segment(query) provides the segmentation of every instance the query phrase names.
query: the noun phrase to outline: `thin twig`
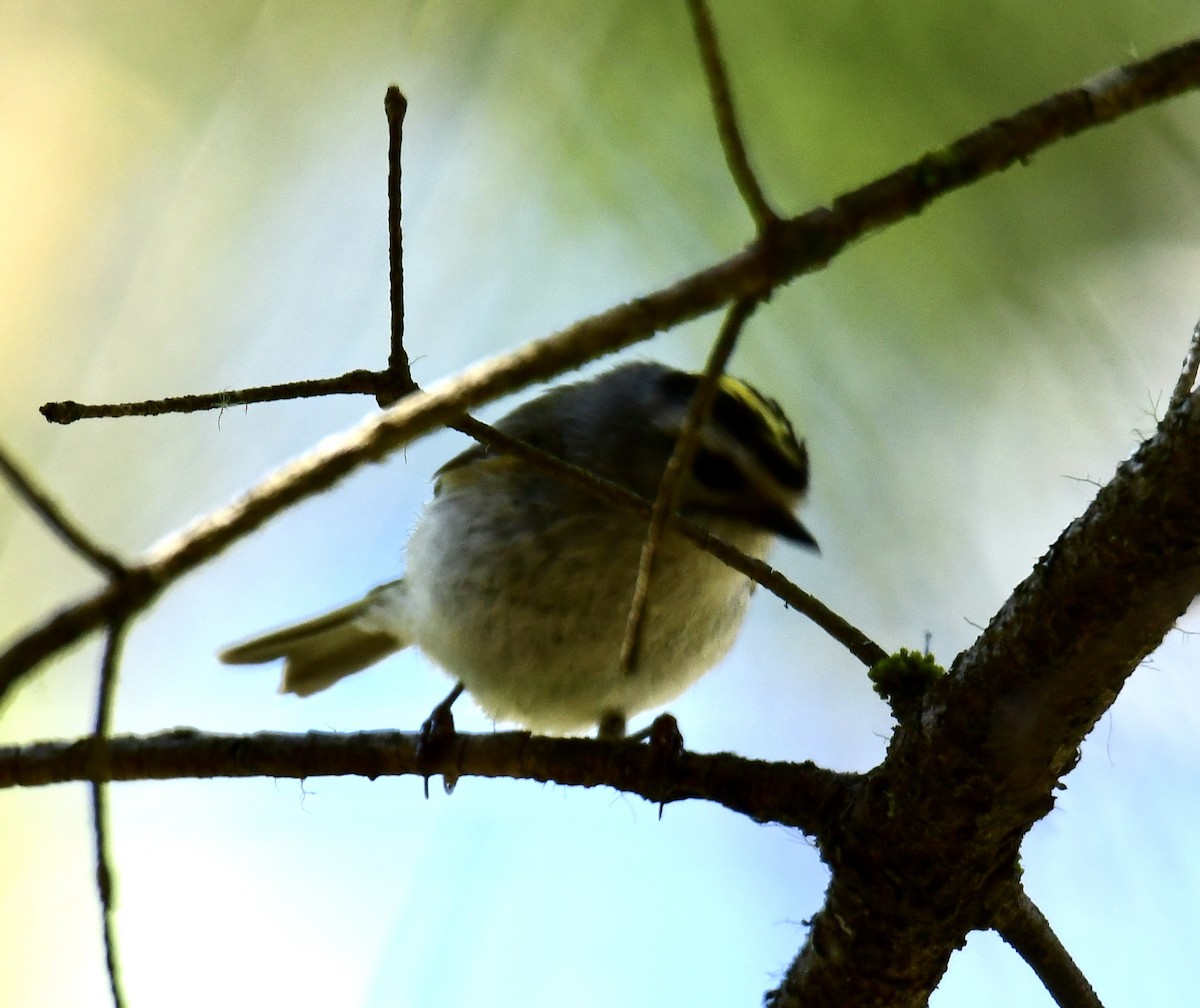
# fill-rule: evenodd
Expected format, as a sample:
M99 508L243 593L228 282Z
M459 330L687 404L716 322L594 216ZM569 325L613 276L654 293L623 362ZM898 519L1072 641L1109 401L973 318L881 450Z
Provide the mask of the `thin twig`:
M108 845L107 782L110 778L109 759L109 733L112 703L126 621L118 617L110 625L101 667L94 729L91 750L93 775L90 784L97 890L100 903L107 974L114 1008L123 1008L125 1002L119 978L119 964L114 917L115 907L115 888Z
M761 234L779 220L779 216L769 204L752 168L737 120L731 88L711 15L704 0L689 0L688 5L708 85L719 137L730 173Z
M1194 327L1189 348L1168 405L1168 411L1180 408L1196 386L1197 377L1200 370L1200 320Z
M243 389L117 404L81 404L73 401L49 402L40 407L40 412L50 423L68 424L82 419L145 416L204 411L257 403L336 394L363 393L375 394L386 377L384 373L365 370L356 370L332 378L300 381Z
M888 654L864 633L762 560L749 556L729 542L682 514L676 513L670 517L673 529L730 567L742 573L777 597L789 607L809 619L847 649L853 656L870 669ZM513 455L572 485L577 487L616 507L621 507L649 521L654 503L619 484L467 416L451 420L446 424L474 438L491 450Z
M93 734L96 739L102 741L106 740L110 734L112 710L119 667L120 652L128 619L121 614L110 621L98 682Z
M1054 143L1200 86L1200 39L1194 39L1138 62L1108 71L973 132L823 206L778 222L768 240L760 238L739 254L685 278L671 286L600 313L468 373L477 394L468 405L473 406L633 344L746 296L764 297L789 280L825 267L845 246L906 217L918 215L936 199L1031 158ZM242 392L102 406L82 406L75 402L47 403L41 410L51 422L67 423L85 416L133 416L211 408L294 396L293 386L271 386ZM361 371L309 385L328 385L328 394L358 391L376 393L381 373ZM347 380L361 378L361 388L347 389Z
M96 882L101 906L102 926L106 968L113 1008L123 1008L125 1001L119 977L119 965L113 916L115 901L107 851L107 783L92 781L90 785L91 808L96 862Z
M1049 922L1016 880L1002 886L994 909L993 926L1000 936L1033 970L1059 1008L1103 1008L1102 1003L1089 982L1053 930Z
M389 283L391 302L391 337L388 364L388 375L398 385L399 394L406 394L413 386L409 360L404 344L405 309L404 304L402 209L402 149L403 123L407 107L406 98L395 85L388 87L385 98L385 108L389 130L388 220L389 240ZM379 406L390 406L400 396L389 391L378 395Z
M652 576L654 559L669 518L677 512L683 474L690 468L697 445L700 427L711 411L719 378L723 374L743 325L759 303L754 299L743 299L734 303L727 315L688 407L682 427L660 481L640 553L633 593L626 622L619 659L619 667L626 675L636 672L641 635Z
M8 482L14 493L24 501L60 539L88 562L110 576L120 577L126 569L119 559L96 544L71 521L47 494L37 487L5 450L0 445L0 475Z

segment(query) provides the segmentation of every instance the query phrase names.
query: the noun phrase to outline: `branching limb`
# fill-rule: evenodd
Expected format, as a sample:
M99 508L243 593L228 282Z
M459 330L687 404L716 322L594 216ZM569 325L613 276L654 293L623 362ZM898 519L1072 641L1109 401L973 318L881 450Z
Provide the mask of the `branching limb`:
M824 906L813 918L808 940L768 1002L775 1008L841 1004L886 1004L899 1008L923 1006L967 932L995 919L969 895L1001 865L1013 864L1029 827L1053 808L1055 788L1079 759L1079 746L1137 668L1200 594L1200 502L1193 475L1200 470L1200 397L1192 395L1162 418L1156 431L1116 473L1014 591L979 637L925 693L920 718L897 725L885 761L875 769L824 855L834 871ZM1035 942L1026 914L1000 918L1014 940ZM891 898L877 902L862 897L884 878ZM904 962L903 978L895 972L898 958Z
M888 175L836 199L833 204L779 222L768 241L761 236L738 255L685 278L671 286L613 308L463 373L461 395L465 408L476 406L537 381L549 379L588 361L623 348L740 299L765 296L782 283L824 267L844 246L899 220L919 213L936 199L1019 162L1026 163L1034 154L1062 139L1200 86L1200 40L1192 40L1142 61L1106 73L991 124ZM135 411L126 406L90 407L63 403L42 407L58 423L81 411L108 410L84 415L132 415ZM364 380L358 391L375 393L379 372L364 371L330 380L336 383L357 375ZM219 401L217 394L206 408L218 408L241 400ZM272 391L282 387L274 386L250 393Z
M614 483L609 482L462 416L463 390L473 373L462 378L408 397L386 414L366 419L354 431L281 468L231 504L196 521L150 551L119 580L64 607L11 643L0 655L0 704L18 681L47 658L120 615L136 612L175 579L195 569L296 501L330 487L364 461L375 459L412 439L416 433L440 425L456 426L470 434L550 469L648 517L652 504ZM887 654L850 623L762 561L750 557L702 527L677 516L676 527L703 548L763 586L827 631L868 667Z
M779 223L772 241L757 240L740 254L645 297L623 304L473 368L428 392L407 397L382 416L371 418L338 440L273 475L234 504L189 526L145 560L143 573L150 583L139 583L134 594L144 594L156 581L193 569L294 502L327 489L359 465L375 460L468 410L524 385L545 379L739 299L762 296L784 281L824 266L846 244L899 219L919 212L937 197L1026 159L1053 142L1200 85L1200 40L1193 40L1064 92L965 137L945 148L835 201L833 205ZM34 664L109 619L114 603L129 604L129 588L119 593L90 597L64 610L0 655L0 700ZM867 645L872 664L884 655Z

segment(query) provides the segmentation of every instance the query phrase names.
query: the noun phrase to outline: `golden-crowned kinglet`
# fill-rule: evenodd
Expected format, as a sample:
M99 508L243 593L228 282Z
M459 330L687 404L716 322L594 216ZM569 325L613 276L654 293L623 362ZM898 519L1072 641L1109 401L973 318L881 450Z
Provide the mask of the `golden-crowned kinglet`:
M226 662L244 665L286 658L281 691L307 696L414 643L461 683L490 717L555 734L577 733L601 724L605 734L624 734L625 718L676 698L724 655L736 637L753 583L668 527L655 557L635 669L622 669L620 655L647 522L516 458L475 445L438 469L433 500L425 507L407 545L407 573L350 605L231 647L219 656ZM807 453L778 405L739 380L722 376L678 498L680 511L751 555L762 558L777 534L815 549L815 540L792 513L808 487ZM511 412L495 425L501 430L653 500L700 377L653 363L632 363L585 381L554 388Z

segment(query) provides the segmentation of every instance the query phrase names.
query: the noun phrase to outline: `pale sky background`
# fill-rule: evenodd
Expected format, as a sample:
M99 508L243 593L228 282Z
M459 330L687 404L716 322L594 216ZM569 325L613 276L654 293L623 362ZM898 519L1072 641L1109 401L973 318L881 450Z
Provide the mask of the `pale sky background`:
M36 410L45 400L116 401L254 385L383 365L388 351L384 87L398 82L410 100L404 152L408 337L417 380L427 383L731 254L752 232L722 162L682 5L621 3L140 3L4 1L0 15L0 438L100 542L132 556L373 408L364 397L270 405L192 416L47 426ZM1200 98L1191 96L1087 135L936 206L781 292L754 320L731 369L781 401L809 441L815 483L804 516L824 554L778 548L777 565L891 650L924 642L948 665L1155 421L1199 315ZM695 802L658 809L614 792L465 779L451 797L412 780L263 780L122 784L110 790L123 974L131 1006L358 1006L758 1004L796 952L828 876L804 837ZM797 213L1058 89L1187 37L1200 27L1192 3L738 4L713 1L753 156L774 202ZM115 729L147 733L183 724L213 731L415 729L449 683L419 655L401 655L309 701L277 696L274 670L228 670L213 655L231 639L349 599L402 570L402 548L437 466L465 442L441 433L287 515L171 590L129 633ZM1171 1006L1192 995L1200 938L1200 699L1197 638L1173 632L1098 725L1054 810L1024 845L1027 886L1108 1005ZM690 747L866 771L882 758L891 720L855 661L762 592L731 656L672 707ZM107 1005L85 787L0 792L0 1002L40 1007ZM97 583L5 494L0 494L0 638ZM89 728L98 652L95 640L48 666L4 712L0 740L71 736ZM1050 1005L1027 967L993 935L975 935L953 959L933 1006ZM637 347L632 355L699 367L718 322L710 318ZM465 701L458 726L486 731L491 725Z

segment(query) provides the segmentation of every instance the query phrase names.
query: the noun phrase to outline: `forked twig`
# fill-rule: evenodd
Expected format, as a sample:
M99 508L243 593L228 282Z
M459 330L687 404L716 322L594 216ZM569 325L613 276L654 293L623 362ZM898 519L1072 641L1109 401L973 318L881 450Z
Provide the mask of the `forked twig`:
M377 459L470 408L633 343L743 297L764 294L788 280L824 267L845 245L898 220L919 213L935 199L1029 158L1053 143L1200 85L1200 40L1190 40L1140 61L1105 73L997 121L835 200L831 205L779 222L770 243L760 239L738 254L664 288L581 321L563 331L472 368L455 380L367 421L338 440L329 440L308 458L273 474L239 501L194 523L145 557L137 579L78 600L15 641L0 656L0 700L40 661L106 622L115 611L145 603L172 580L210 558L294 502L328 488L361 463ZM863 657L873 649L868 640L856 653Z
M681 514L675 514L671 519L673 529L730 567L739 571L777 597L786 605L810 620L841 644L857 659L870 669L888 654L863 632L763 561L748 555L719 536ZM512 437L471 417L461 417L446 424L467 434L493 450L511 454L534 466L615 506L623 508L647 520L652 515L653 502L623 486L566 461L542 449Z

